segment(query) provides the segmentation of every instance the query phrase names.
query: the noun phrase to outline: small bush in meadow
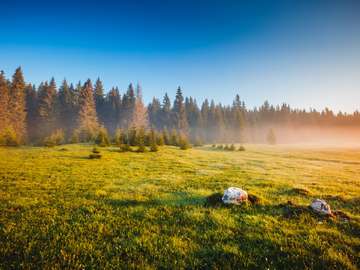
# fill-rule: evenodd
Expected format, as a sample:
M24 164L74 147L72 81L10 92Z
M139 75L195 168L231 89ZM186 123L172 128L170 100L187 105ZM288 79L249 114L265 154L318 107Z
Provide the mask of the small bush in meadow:
M65 140L65 136L63 130L61 129L59 129L55 131L49 136L47 137L43 140L43 145L47 146L48 147L52 147L54 146L63 144Z
M216 144L214 144L213 143L212 148L216 148Z
M219 145L218 144L217 149L222 150L224 149L224 146L223 145Z
M96 147L95 146L92 150L92 154L89 155L89 159L100 159L101 157L101 155L99 149Z
M191 148L191 147L186 136L182 135L181 137L180 135L179 142L179 146L181 150L186 150L190 148Z
M225 151L229 151L230 149L231 148L227 145L225 145L224 149Z
M244 146L240 146L238 150L239 151L245 151L245 147Z
M109 138L108 133L105 127L101 127L99 130L98 134L95 140L95 143L101 147L105 147L110 145L110 141Z
M231 144L230 148L229 146L229 151L235 151L236 149L234 144Z
M125 143L127 144L121 144L120 147L120 151L123 152L130 152L132 151L131 147L129 143Z
M9 127L10 128L6 128L0 135L0 145L9 146L18 146L20 145L20 141L16 133L13 128Z

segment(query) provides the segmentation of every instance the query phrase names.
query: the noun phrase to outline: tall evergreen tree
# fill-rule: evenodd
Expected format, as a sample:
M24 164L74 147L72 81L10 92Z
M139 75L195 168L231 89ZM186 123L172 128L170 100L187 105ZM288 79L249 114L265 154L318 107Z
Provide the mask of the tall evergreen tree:
M0 133L7 127L8 127L10 123L9 108L9 102L10 98L9 97L9 92L8 83L6 79L3 71L0 71Z
M94 92L94 94L96 109L99 120L102 124L104 124L106 120L105 117L105 98L103 85L101 80L98 78L95 83Z
M17 138L21 143L25 142L26 138L26 116L25 93L25 83L22 70L19 66L16 70L12 78L10 89L9 111L9 115L10 123L12 127L16 134Z
M52 78L49 85L47 82L40 85L39 89L38 98L38 121L37 126L38 133L37 138L42 139L48 136L55 130L58 125L57 118L57 112L56 110L57 106L56 101L57 103L57 93L56 86L54 78Z
M185 108L184 102L184 98L180 87L178 87L176 94L176 96L174 102L173 110L174 122L175 128L176 128L181 132L185 134L189 133L188 132L188 125Z
M141 85L137 85L136 93L136 97L134 106L131 117L131 123L130 125L136 128L147 128L148 126L148 116L146 107L144 105L142 98L142 90L140 86Z
M89 78L82 88L79 95L79 107L78 124L78 128L80 136L80 140L84 141L88 141L94 139L98 131L99 127L98 118L97 119L95 104L93 87L91 82Z

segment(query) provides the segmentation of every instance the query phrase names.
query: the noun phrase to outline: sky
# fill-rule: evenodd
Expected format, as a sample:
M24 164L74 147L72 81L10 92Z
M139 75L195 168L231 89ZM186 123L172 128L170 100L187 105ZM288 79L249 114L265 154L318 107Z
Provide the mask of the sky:
M118 86L122 94L130 82L139 83L143 89L145 101L149 102L153 96L161 98L166 91L172 98L179 85L186 96L193 96L200 102L207 98L229 105L238 93L249 108L260 105L266 100L273 104L287 103L294 107L322 109L327 106L336 111L352 112L360 108L360 1L355 0L269 1L192 0L114 1L103 0L63 1L0 0L0 67L9 78L18 66L22 67L26 81L37 84L54 76L59 86L64 78L73 83L101 77L107 92L113 86Z

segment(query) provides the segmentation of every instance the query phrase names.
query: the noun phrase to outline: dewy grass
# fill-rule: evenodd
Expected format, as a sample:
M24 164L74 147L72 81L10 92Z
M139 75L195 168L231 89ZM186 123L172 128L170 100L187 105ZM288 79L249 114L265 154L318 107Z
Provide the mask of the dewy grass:
M174 147L161 147L159 152L136 153L115 151L110 147L101 148L102 159L88 159L93 146L81 145L68 145L51 148L29 147L0 148L0 269L87 268L112 269L123 268L164 268L168 269L191 268L244 269L248 268L275 269L360 269L359 249L360 243L360 182L360 151L341 149L314 149L295 147L274 147L246 145L246 152L227 152L207 146L181 151ZM217 203L218 195L206 203L209 195L221 193L230 186L240 187L262 199L260 203L241 206L222 206ZM349 218L322 218L308 211L307 207L315 197L326 199L333 208Z

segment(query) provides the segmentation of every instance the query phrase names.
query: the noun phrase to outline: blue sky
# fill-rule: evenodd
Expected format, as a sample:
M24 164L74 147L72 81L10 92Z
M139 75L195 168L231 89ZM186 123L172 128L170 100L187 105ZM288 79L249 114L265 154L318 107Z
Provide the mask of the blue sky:
M64 77L71 81L101 78L107 90L116 84L123 93L130 82L138 82L142 85L146 102L154 96L161 97L166 92L173 96L178 85L182 87L185 95L192 95L200 101L207 97L226 104L230 104L235 94L239 93L249 107L258 106L266 99L275 104L286 102L296 107L321 109L327 106L336 110L352 112L360 107L360 1L337 1L240 1L196 0L170 1L32 1L2 0L0 4L1 11L0 22L0 67L9 77L18 65L22 65L27 81L36 83L54 76L59 84Z

